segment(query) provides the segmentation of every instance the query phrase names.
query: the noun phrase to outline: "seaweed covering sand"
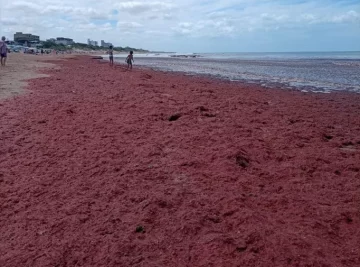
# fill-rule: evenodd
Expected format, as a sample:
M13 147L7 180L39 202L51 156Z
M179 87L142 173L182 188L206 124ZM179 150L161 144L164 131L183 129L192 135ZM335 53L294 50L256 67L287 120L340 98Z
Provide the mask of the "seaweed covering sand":
M84 56L57 63L61 68L46 71L51 76L30 81L30 94L0 102L0 267L139 266L149 267L248 266L360 266L360 95L343 93L325 94L306 94L294 91L268 90L255 86L145 70L126 71L119 66L113 68Z

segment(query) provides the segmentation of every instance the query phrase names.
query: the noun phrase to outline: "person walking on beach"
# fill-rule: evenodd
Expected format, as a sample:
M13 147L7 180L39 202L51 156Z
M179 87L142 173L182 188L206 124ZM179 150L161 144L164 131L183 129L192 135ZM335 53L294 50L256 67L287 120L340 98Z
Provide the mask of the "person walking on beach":
M133 55L133 51L130 51L129 55L127 57L125 62L128 64L127 69L130 69L128 68L132 69L132 63L134 62Z
M114 62L113 59L113 46L110 46L108 51L110 63L110 66L113 66Z
M6 38L4 36L1 38L0 45L0 52L1 62L1 66L5 66L7 57L7 46L5 42Z

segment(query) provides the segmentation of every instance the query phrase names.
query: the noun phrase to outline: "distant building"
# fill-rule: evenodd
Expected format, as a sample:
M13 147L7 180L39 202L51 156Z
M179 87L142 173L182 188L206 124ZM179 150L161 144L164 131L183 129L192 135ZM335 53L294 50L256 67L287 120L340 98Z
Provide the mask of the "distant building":
M111 44L113 43L107 43L103 40L101 40L101 47L108 48L113 45Z
M45 41L55 43L56 41L56 39L55 38L51 38Z
M95 41L88 39L88 45L94 46L98 46L98 42L96 41Z
M14 35L14 41L17 43L23 44L28 43L35 43L40 41L40 37L35 35L29 34L28 33L16 32Z
M68 45L72 45L74 43L73 39L61 37L57 37L55 41L56 44L62 44L66 46Z

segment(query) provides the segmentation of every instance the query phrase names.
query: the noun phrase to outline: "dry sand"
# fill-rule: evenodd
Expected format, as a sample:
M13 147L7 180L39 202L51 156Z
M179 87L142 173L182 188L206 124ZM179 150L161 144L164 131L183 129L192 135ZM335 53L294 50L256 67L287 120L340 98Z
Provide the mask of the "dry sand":
M7 63L5 67L0 67L0 100L6 98L18 95L25 92L25 88L27 85L27 80L36 78L47 77L47 75L40 73L41 69L48 68L58 68L55 64L44 62L50 60L52 61L57 60L62 60L73 56L65 55L31 55L20 53L9 53Z

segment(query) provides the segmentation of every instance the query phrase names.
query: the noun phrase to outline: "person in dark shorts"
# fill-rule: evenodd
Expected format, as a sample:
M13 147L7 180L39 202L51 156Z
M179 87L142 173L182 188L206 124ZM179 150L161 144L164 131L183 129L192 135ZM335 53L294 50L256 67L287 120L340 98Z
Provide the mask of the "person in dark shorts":
M1 66L5 66L7 57L7 46L5 42L6 38L4 36L1 38L0 45L0 54L1 62Z
M130 69L128 68L132 69L132 63L134 62L133 55L133 51L130 51L129 55L127 57L125 62L128 64L127 68Z
M110 46L108 52L109 56L110 66L113 66L114 63L113 58L113 46Z

